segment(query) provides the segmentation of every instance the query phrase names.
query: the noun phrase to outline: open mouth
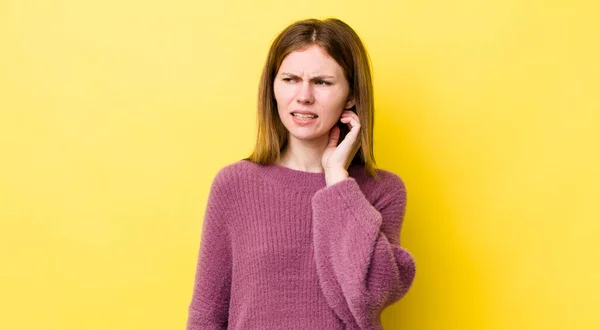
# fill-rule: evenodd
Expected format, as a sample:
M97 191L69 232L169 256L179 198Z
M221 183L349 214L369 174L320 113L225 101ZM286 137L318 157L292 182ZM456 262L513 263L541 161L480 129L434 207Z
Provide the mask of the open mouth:
M315 115L305 114L291 113L291 115L302 120L308 120L317 118L319 116Z

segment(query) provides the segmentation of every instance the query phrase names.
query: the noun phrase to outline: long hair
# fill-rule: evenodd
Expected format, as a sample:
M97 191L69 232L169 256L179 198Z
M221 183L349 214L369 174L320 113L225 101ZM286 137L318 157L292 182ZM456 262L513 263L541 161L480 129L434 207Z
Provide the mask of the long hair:
M278 160L282 151L286 147L288 140L288 132L279 117L273 87L275 77L284 58L289 54L295 51L304 49L314 44L319 45L341 66L349 86L349 95L354 97L355 105L351 110L358 115L361 126L359 137L360 141L360 147L350 164L363 164L368 175L377 178L373 147L374 105L370 61L368 54L360 38L350 26L338 19L330 18L324 20L308 19L295 22L283 30L275 39L270 48L261 76L259 86L257 119L258 129L256 143L252 154L246 160L265 165L274 163ZM350 129L344 124L340 126L340 143Z

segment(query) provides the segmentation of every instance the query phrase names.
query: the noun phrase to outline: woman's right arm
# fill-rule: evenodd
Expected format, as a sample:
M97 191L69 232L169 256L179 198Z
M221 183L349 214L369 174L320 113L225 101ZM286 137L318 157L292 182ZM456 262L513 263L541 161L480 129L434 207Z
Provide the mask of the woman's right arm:
M229 303L231 284L231 243L226 221L227 217L225 213L227 204L225 199L227 195L224 185L225 181L221 172L217 174L211 186L203 222L200 246L198 257L193 294L188 313L187 330L227 329Z

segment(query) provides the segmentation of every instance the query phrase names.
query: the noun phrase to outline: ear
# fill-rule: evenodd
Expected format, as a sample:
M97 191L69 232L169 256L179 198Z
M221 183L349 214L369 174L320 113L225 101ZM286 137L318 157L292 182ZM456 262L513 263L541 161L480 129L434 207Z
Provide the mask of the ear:
M355 106L356 102L355 103L355 98L353 96L349 96L347 101L344 107L345 110L350 110L351 108Z

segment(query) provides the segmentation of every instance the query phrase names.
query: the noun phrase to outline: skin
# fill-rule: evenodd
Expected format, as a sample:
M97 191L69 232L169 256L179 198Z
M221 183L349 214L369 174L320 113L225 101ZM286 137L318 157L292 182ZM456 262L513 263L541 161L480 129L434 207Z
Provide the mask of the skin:
M318 45L312 45L305 49L293 52L285 57L274 80L274 92L280 118L289 132L288 146L282 153L278 164L297 170L312 172L325 172L326 184L330 186L349 177L347 170L350 163L360 146L358 137L360 129L359 117L353 111L347 110L355 104L355 100L349 93L349 86L340 65ZM310 111L320 116L311 124L304 127L294 123L291 113L295 110ZM338 145L340 130L336 125L339 120L351 129L342 142Z

